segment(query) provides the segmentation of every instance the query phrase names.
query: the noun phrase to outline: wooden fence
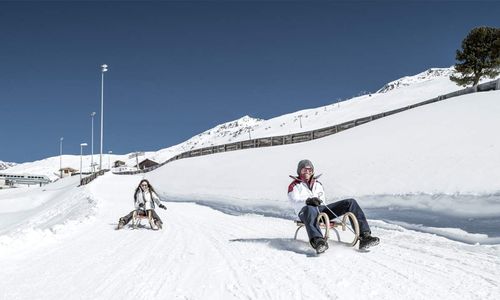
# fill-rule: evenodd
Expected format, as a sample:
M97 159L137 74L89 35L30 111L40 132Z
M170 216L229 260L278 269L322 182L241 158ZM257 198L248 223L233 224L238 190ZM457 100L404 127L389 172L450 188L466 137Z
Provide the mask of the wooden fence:
M89 183L99 176L100 176L106 173L104 172L110 171L105 169L94 173L92 175L82 178L80 182L80 186L85 185Z

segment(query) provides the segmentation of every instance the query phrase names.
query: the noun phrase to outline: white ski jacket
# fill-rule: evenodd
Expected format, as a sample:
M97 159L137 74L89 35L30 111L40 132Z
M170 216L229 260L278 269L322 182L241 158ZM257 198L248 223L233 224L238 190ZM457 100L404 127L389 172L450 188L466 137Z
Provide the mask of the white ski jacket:
M149 191L144 191L143 192L141 188L139 188L135 195L135 200L134 204L136 209L140 209L145 210L154 209L155 207L155 202L158 206L159 205L161 204L160 200L158 196L155 192L148 190ZM141 207L140 205L142 202L143 206Z
M299 178L291 176L289 176L295 179L289 186L288 191L288 198L291 204L295 211L296 215L298 215L301 209L306 205L305 202L308 198L317 197L323 202L325 201L325 193L322 185L317 179L313 177L311 181L310 186L305 182Z

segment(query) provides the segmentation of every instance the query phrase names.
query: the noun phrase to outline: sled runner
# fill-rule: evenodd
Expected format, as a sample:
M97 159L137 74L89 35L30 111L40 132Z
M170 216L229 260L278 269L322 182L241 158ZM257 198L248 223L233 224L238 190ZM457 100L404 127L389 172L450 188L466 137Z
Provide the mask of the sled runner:
M147 219L151 227L151 229L156 230L158 230L158 228L154 226L154 222L152 216L152 212L150 211L146 212L142 211L139 213L136 211L133 212L132 223L132 227L133 229L137 229L143 219Z
M331 228L335 233L338 241L344 243L349 246L353 247L357 242L359 238L360 234L359 225L356 217L353 213L349 212L343 215L342 219L340 221L340 217L334 220L330 220L327 214L323 212L318 215L317 221L319 224L321 230L324 231L324 237L327 241L329 237ZM297 239L297 236L300 229L306 225L299 220L294 221L298 227L295 232L294 239ZM341 241L341 237L339 233L338 228L346 234L342 234L345 241Z

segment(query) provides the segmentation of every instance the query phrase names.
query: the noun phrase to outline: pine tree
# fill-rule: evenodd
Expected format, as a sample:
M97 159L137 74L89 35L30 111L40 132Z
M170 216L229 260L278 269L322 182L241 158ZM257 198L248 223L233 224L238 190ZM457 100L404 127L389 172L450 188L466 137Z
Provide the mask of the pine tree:
M496 39L494 44L492 54L493 52L493 57L496 57L498 63L500 64L499 60L500 62L500 30L497 30L496 35Z
M484 27L479 27L471 30L467 36L462 42L462 49L456 51L456 59L458 62L455 66L455 74L450 76L450 79L459 85L466 86L471 83L474 86L478 84L479 80L483 77L493 78L500 74L500 28Z

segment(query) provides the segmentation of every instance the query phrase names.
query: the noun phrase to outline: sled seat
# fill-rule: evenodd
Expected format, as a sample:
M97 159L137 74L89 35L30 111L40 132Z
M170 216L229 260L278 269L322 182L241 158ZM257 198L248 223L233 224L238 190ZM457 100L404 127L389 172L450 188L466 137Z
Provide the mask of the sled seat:
M333 220L330 220L329 225L330 228L332 228L336 226L339 226L339 224ZM305 226L305 224L300 220L296 220L294 221L297 226ZM321 220L320 225L320 227L323 228L325 227L325 225Z
M338 227L343 231L347 230L351 231L354 237L347 242L344 242L350 246L354 246L357 242L359 238L360 234L359 229L359 225L356 217L353 213L349 212L343 215L342 220L334 221L336 220L330 220L326 213L323 212L318 215L317 221L319 225L320 229L324 230L324 236L325 240L328 240L330 233L330 229L333 229L336 234L337 238L340 243L341 240L340 235L337 229ZM295 232L294 239L297 239L298 231L306 225L300 220L295 220L294 222L298 227ZM324 225L328 223L328 226Z

